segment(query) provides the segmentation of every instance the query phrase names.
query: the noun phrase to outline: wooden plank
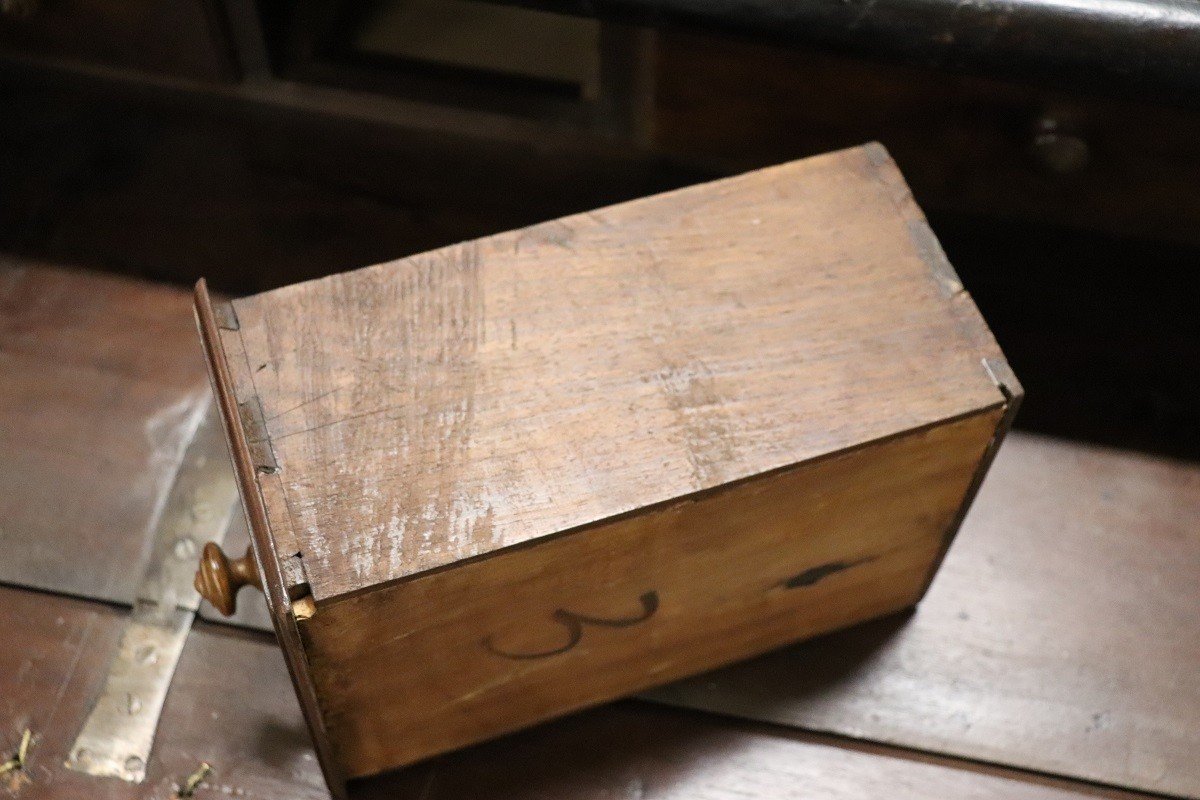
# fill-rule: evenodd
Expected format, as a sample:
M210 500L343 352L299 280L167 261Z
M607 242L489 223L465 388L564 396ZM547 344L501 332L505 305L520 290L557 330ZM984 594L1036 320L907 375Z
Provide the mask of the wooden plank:
M282 561L299 552L316 602L402 578L995 405L1003 398L979 364L996 346L936 245L886 154L876 146L837 153L564 219L387 264L297 285L234 302L245 362L239 398L259 407L280 490L265 495L272 531L293 531L278 555Z
M0 549L0 581L129 604L149 553L149 533L209 392L186 293L173 288L2 259L0 263L0 419Z
M1002 412L996 409L771 475L759 480L509 552L327 604L299 621L306 658L333 749L345 774L358 777L388 769L811 636L910 606L918 600Z
M214 766L208 789L197 798L231 796L265 800L283 797L315 800L328 797L278 649L270 637L199 623L188 640L161 717L145 783L137 786L114 778L98 778L64 768L67 752L99 692L127 614L110 606L22 590L0 588L0 625L7 646L0 648L0 747L7 749L27 727L35 734L25 769L0 781L0 795L32 800L170 798L178 784L205 760Z
M1013 433L1000 454L933 587L914 615L873 623L659 691L656 698L757 719L1180 796L1200 797L1200 759L1196 759L1200 710L1200 467Z
M229 359L225 353L224 339L241 342L236 333L237 324L230 305L221 306L221 328L205 282L202 278L196 288L196 319L215 395L226 430L232 464L238 481L254 559L261 579L260 584L277 638L280 645L327 783L338 800L343 797L345 780L332 756L329 740L309 673L309 663L303 652L296 618L290 611L291 600L282 567L291 561L276 556L276 537L266 524L262 495L255 484L260 467L265 468L264 461L253 463L240 417L247 399L231 393L230 387L236 382L230 373L237 374L236 385L244 387L247 364L244 358Z
M829 800L963 798L975 800L1065 800L1087 797L1119 799L1145 796L1006 770L994 769L887 748L857 747L838 739L761 726L740 725L723 719L625 702L579 715L353 786L352 798L414 797L423 800L611 800L618 797L633 800Z
M193 630L170 693L144 785L74 773L62 767L66 750L97 692L125 615L108 606L0 587L0 624L8 646L0 649L0 752L6 759L27 726L35 733L26 768L0 780L0 795L29 800L133 800L140 797L167 800L202 760L214 771L195 793L197 800L231 797L266 800L283 797L310 800L327 797L282 660L270 637L199 623ZM860 748L831 738L734 723L712 717L625 701L353 786L352 798L414 797L424 800L517 800L552 797L568 800L599 800L620 797L732 800L748 796L837 800L883 795L899 798L954 797L1066 800L1087 797L1131 799L1134 795L881 748Z

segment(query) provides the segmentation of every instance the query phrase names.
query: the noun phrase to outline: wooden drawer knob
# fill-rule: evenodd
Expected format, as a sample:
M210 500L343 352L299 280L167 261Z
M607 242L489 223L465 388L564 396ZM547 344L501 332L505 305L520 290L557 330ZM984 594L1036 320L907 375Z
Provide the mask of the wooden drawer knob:
M241 558L230 560L217 543L209 542L203 548L199 566L194 579L194 588L219 611L226 616L232 615L236 610L236 595L243 586L251 585L262 591L262 582L253 559L251 548L247 547L245 555Z

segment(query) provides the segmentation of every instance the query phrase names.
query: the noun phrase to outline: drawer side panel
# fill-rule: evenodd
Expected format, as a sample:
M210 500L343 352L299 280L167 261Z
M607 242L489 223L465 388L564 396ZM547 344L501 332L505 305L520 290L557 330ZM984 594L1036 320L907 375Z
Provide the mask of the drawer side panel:
M1000 406L949 422L869 445L716 492L319 606L315 615L298 623L319 702L340 767L349 777L375 773L809 637L909 607L917 601L1005 410Z

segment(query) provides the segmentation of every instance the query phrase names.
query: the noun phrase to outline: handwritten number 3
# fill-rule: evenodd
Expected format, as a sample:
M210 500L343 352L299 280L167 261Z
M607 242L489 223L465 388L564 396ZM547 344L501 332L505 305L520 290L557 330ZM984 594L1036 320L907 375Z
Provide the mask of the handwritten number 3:
M538 659L566 653L577 645L582 638L584 625L613 628L625 628L644 622L653 616L659 605L658 593L650 590L639 597L643 612L635 617L608 619L585 615L562 609L555 610L551 618L565 627L568 635L566 644L549 650L527 653L509 652L496 647L490 635L483 640L483 645L489 652L506 658L518 660Z

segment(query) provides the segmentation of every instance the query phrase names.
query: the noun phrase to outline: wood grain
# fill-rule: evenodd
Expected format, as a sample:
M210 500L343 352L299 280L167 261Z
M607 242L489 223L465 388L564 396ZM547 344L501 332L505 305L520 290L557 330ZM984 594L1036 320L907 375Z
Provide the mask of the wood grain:
M996 409L979 414L621 520L327 604L299 625L329 737L343 772L352 777L371 774L776 647L784 643L914 605L1003 411Z
M136 786L114 778L98 778L66 769L62 764L102 685L127 613L107 605L0 587L0 625L7 646L0 648L0 748L7 749L27 727L35 734L26 769L0 782L0 796L31 800L134 800L171 800L178 785L205 760L214 767L211 777L195 797L199 799L235 796L256 800L274 800L281 797L314 800L328 796L277 646L269 636L242 634L227 627L198 623L190 635L164 707L144 783Z
M237 387L239 398L254 396L277 468L265 503L272 531L291 531L278 554L283 560L301 551L307 582L317 602L413 575L995 405L1003 399L979 363L996 348L967 295L960 289L886 153L872 145L613 207L235 301L241 343L248 386Z
M799 733L769 726L737 724L716 716L652 708L637 702L625 702L579 715L354 785L351 797L365 799L408 797L430 800L712 800L828 800L966 798L973 800L1068 800L1074 798L1134 798L1142 795L923 755L896 749L858 745L831 737Z
M225 626L198 623L192 632L166 705L145 783L138 785L71 772L61 763L99 685L123 623L123 613L104 605L0 587L0 624L9 646L0 649L0 754L5 755L27 726L35 733L26 771L0 782L0 797L28 800L173 800L177 786L204 760L214 768L195 793L196 800L224 798L319 800L328 797L282 662L270 637L237 633ZM1064 800L1088 797L1128 799L1143 796L919 755L895 749L852 746L843 741L627 701L354 785L351 798L418 798L422 800L521 800L554 797L564 800L609 800L613 798L736 800L747 796L848 800L885 794L898 799L959 796L1029 800Z
M0 581L125 603L132 602L135 585L150 552L148 536L208 394L201 352L190 319L189 296L179 289L61 269L4 258L0 263L0 481Z
M741 716L1184 797L1200 797L1200 760L1196 759L1200 709L1200 467L1027 435L1014 434L1008 439L929 594L913 616L872 623L656 692L657 699Z

